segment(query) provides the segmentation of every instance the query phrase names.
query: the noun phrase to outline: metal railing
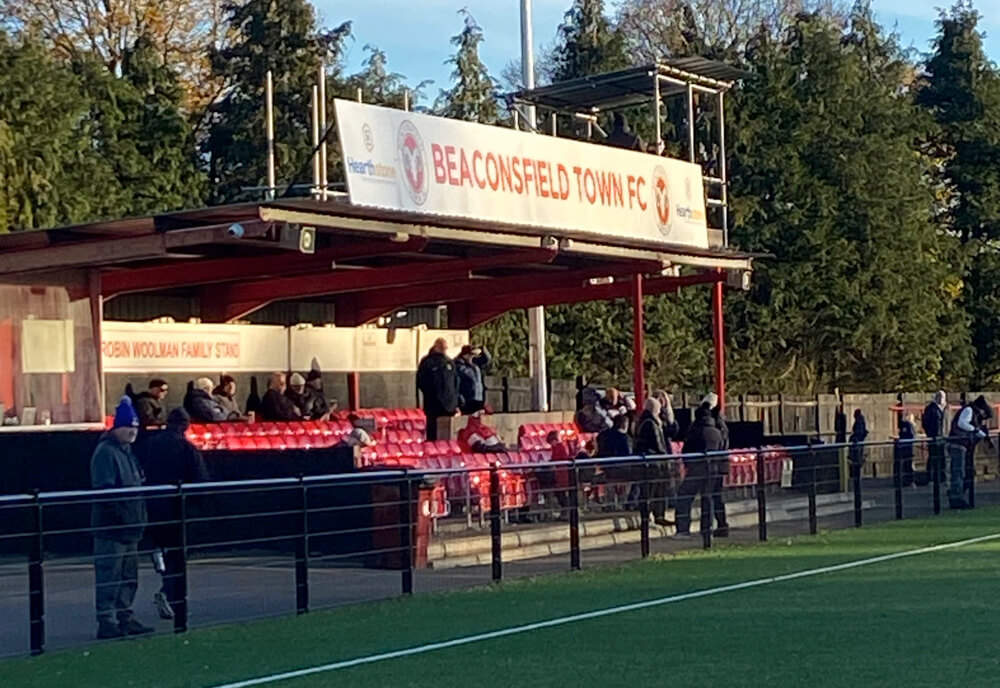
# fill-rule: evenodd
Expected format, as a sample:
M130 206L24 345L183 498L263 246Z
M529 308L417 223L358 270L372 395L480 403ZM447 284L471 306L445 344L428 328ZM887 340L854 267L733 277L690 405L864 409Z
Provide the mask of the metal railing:
M289 613L414 592L418 579L429 588L504 580L508 565L526 566L527 573L580 569L589 551L626 559L693 546L709 548L719 536L766 541L773 531L817 534L821 520L833 527L861 526L869 518L885 520L940 513L947 479L960 480L946 444L918 440L742 450L681 456L598 459L505 465L505 454L489 455L488 467L453 470L386 470L340 475L0 496L0 654L42 654L54 632L59 647L90 641L94 590L89 568L107 555L94 553L93 539L136 541L136 525L122 514L148 513L138 554L140 563L164 555L163 590L173 614L171 630L186 632L193 611L204 624ZM976 504L976 473L963 487L969 506ZM143 590L155 577L144 564L138 579ZM980 466L990 470L994 457L980 455ZM693 521L691 538L676 535Z

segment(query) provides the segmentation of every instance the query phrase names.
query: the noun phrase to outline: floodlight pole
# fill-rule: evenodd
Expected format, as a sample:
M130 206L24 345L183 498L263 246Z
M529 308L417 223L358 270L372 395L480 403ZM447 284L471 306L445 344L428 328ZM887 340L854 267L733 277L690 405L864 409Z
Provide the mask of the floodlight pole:
M268 70L266 75L265 88L265 117L267 152L267 186L266 197L269 201L275 198L275 152L274 129L273 98L273 80L272 71Z
M544 412L549 409L546 350L545 312L543 307L528 308L529 330L529 369L532 380L532 410ZM524 88L529 91L535 87L535 78L532 31L532 15L531 0L520 0L522 77ZM537 122L535 105L527 105L525 115L529 130L535 129Z

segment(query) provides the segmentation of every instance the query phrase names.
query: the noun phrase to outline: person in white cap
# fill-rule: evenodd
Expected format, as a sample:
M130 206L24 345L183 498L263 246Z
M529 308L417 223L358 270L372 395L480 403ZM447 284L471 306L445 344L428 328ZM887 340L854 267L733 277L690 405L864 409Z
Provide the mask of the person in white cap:
M205 377L198 379L191 383L184 400L183 406L193 422L208 423L215 423L238 419L240 415L230 413L219 404L213 397L214 383L212 379Z

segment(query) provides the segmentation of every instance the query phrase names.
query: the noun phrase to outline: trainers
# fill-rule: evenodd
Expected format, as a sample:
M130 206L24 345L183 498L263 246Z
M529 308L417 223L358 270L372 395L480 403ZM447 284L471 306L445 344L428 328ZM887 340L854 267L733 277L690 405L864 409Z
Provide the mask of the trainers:
M171 620L175 618L175 613L168 601L165 594L161 592L154 593L154 602L159 618L163 620Z
M655 523L660 526L665 528L667 527L671 527L676 525L675 521L670 520L664 517L659 517L655 519Z
M140 635L154 632L153 628L146 626L142 624L134 618L129 618L129 619L121 621L119 627L122 635Z
M113 620L109 618L105 619L101 618L98 622L97 638L102 640L107 639L120 638L125 636L126 634L119 625Z
M678 539L688 539L692 537L690 531L676 531L672 536L673 538Z
M725 538L729 537L729 530L728 526L726 526L717 528L713 533L713 536L717 538Z

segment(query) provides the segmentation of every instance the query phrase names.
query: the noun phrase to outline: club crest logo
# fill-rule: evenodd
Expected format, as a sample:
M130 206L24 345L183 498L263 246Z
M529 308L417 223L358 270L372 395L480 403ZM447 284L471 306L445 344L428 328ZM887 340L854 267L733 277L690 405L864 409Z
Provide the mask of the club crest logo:
M669 234L670 228L670 190L666 172L662 167L658 166L654 169L652 189L657 222L660 230L665 235Z
M399 128L397 136L397 151L403 172L401 178L410 197L416 205L423 205L427 199L429 178L427 171L427 163L422 139L416 127L409 121L404 121Z

